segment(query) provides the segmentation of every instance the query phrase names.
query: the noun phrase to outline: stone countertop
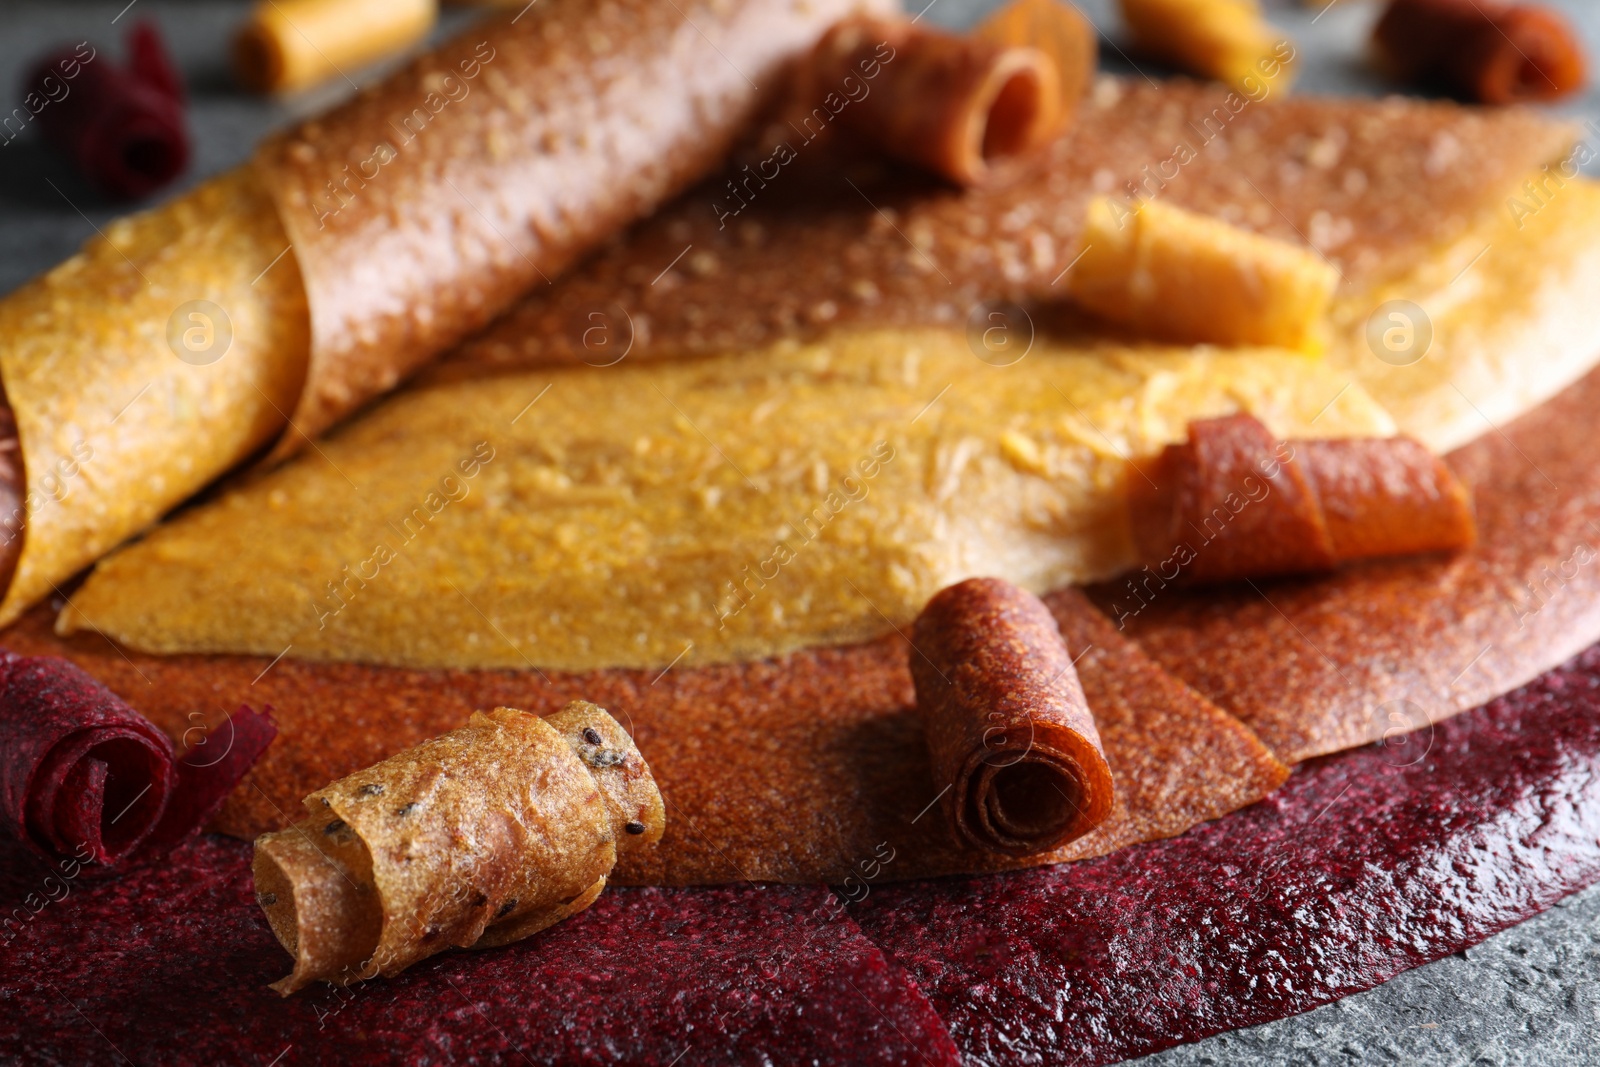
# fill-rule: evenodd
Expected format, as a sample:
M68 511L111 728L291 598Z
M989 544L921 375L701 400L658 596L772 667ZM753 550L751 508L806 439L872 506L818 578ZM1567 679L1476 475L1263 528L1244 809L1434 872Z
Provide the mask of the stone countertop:
M1488 1064L1600 1064L1600 886L1466 952L1404 974L1381 986L1302 1015L1169 1050L1141 1061L1150 1065L1406 1063L1425 1067ZM263 132L325 107L350 89L342 83L286 102L267 102L239 91L230 79L226 43L248 5L240 0L4 0L0 10L0 102L18 104L22 65L46 47L87 39L120 54L120 36L137 18L153 18L163 30L189 82L195 160L178 190L244 160ZM29 132L0 145L0 294L69 256L90 234L129 208L106 203ZM1388 90L1363 64L1365 36L1378 8L1374 0L1266 0L1271 18L1290 33L1305 58L1297 92L1376 95ZM1119 32L1113 0L1083 0L1080 6L1102 32L1106 69L1128 73L1138 70L1114 45ZM923 12L929 20L957 27L972 23L998 0L934 0ZM1582 26L1591 56L1600 57L1600 6L1589 0L1553 0ZM1600 90L1592 89L1559 109L1582 120L1600 120ZM440 35L475 17L470 9L449 8ZM359 84L369 84L382 70L351 72ZM904 0L913 11L927 0Z

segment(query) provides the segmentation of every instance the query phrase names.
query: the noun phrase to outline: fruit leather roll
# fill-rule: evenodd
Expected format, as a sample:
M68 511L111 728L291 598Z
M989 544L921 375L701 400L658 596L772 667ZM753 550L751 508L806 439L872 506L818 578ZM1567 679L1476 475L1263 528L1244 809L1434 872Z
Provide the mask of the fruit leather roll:
M585 908L598 897L620 853L655 844L665 830L664 806L651 773L626 731L601 707L577 700L547 719L507 707L473 715L467 725L335 782L305 798L309 819L257 839L254 869L257 898L282 945L296 957L293 972L272 987L287 996L318 978L341 985L378 975L389 976L450 947L493 947L524 938Z
M1071 79L1078 94L1091 66L1093 47L1087 24L1064 9L1054 24L1080 31L1083 44L1073 50L1074 70L1061 71L1058 58L1039 49L978 35L960 36L904 20L864 17L843 21L825 36L805 73L811 84L801 89L802 107L793 127L811 132L826 129L834 114L855 140L963 185L978 184L1039 147L1060 131L1064 116L1063 78Z
M936 784L945 787L941 799L954 831L969 844L994 853L1024 856L1050 851L1094 829L1111 813L1114 781L1091 713L1054 616L1037 597L999 578L975 578L944 589L930 600L913 629L911 668Z
M242 707L213 731L194 718L185 738L195 743L180 757L166 734L77 666L61 658L22 656L0 649L0 825L40 855L55 858L72 856L95 863L99 871L159 856L208 821L277 734L271 717Z
M1505 3L1498 0L1392 0L1374 27L1372 44L1380 65L1399 80L1439 87L1463 99L1490 104L1510 104L1554 99L1571 94L1585 84L1587 64L1578 32L1561 12L1546 5Z
M1470 548L1477 540L1470 493L1444 462L1408 437L1280 441L1255 417L1241 414L1190 423L1188 441L1170 446L1151 460L1138 463L1128 481L1132 531L1142 559L1165 580L1217 581L1326 570L1355 559Z
M505 309L513 299L708 172L784 84L787 66L811 49L834 20L888 0L546 1L490 17L337 109L268 140L251 163L153 211L113 224L78 255L0 302L0 377L17 425L24 473L0 561L15 571L0 608L2 626L87 564L223 473L274 441L278 455L291 451Z

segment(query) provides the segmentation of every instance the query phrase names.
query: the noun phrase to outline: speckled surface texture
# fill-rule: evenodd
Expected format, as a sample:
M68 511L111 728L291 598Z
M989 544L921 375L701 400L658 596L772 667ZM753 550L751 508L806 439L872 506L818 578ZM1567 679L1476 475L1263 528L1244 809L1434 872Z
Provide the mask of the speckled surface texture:
M1146 1061L1161 1064L1415 1063L1427 1065L1600 1063L1600 891L1591 889L1477 946L1306 1014L1167 1050ZM155 17L169 34L198 101L193 114L197 153L188 184L244 160L263 131L320 108L348 89L342 86L286 105L265 105L232 90L220 42L246 6L217 0L139 0L65 4L14 0L0 9L0 91L10 106L21 63L38 48L58 40L114 40L134 14ZM0 148L0 291L7 291L70 254L93 229L124 210L100 201L29 135ZM25 997L36 1010L48 1004L62 1062L157 1062L177 1047L177 1029L167 1029L144 1046L113 1048L95 1032L109 1023L90 998L95 984L86 976L68 1004L39 985L65 981L74 970L54 957L31 957L31 972L15 971L19 941L4 948L9 974L0 987L0 1061L41 1062L21 1049L11 1007ZM420 1062L521 1061L512 1049L529 1035L527 1018L469 993L437 1006L435 1027L414 1033L380 1007L392 990L373 989L371 1016L353 1008L327 1024L348 1036L340 1063L381 1036L416 1039ZM284 962L281 953L241 902L248 891L239 874L228 889L199 884L176 868L142 889L153 898L168 897L193 945L213 951L230 967L242 961L272 970ZM1365 0L1336 0L1325 10L1266 0L1273 18L1292 31L1308 56L1301 91L1374 93L1382 88L1355 59L1375 6ZM662 1050L661 1063L693 1049L681 1062L758 1057L742 1018L760 1009L761 997L740 996L721 1006L695 1002L684 1005L684 1044ZM105 950L193 1023L212 1015L216 1005L188 962L144 955L106 930L95 934ZM935 1063L949 1047L912 1031L928 1017L872 949L843 941L863 968L900 998L907 1015L890 1015L901 1033L886 1047L914 1058L908 1044L919 1044ZM208 1062L313 1062L282 1045L242 1045L234 1029L190 1025L190 1049ZM653 901L675 891L646 890L606 897L586 921L600 921L614 909L632 924L657 922L671 934L682 917L656 917ZM701 942L689 942L690 953L657 958L625 979L645 988L677 969L712 966ZM596 986L588 1014L556 1024L562 1047L576 1057L582 1030L620 1018ZM934 0L927 18L964 25L990 6L987 0ZM1584 25L1591 54L1600 53L1600 10L1583 0L1559 0ZM202 918L219 903L232 907L236 929L220 934ZM224 860L239 847L210 838L184 854ZM1110 0L1094 0L1082 6L1103 30L1115 32ZM1562 109L1583 116L1600 115L1600 96L1593 91ZM467 967L466 957L451 957L419 968L419 975ZM631 1046L598 1043L588 1047L626 1057ZM18 899L19 884L9 874L4 881L7 902ZM307 1009L306 1033L318 1035L316 1014ZM459 26L468 14L452 9L446 24ZM525 957L515 950L500 955L508 967ZM1105 49L1109 65L1126 70L1112 48ZM247 945L228 939L248 932Z
M1478 941L1600 878L1600 778L1600 651L1590 650L1569 665L1498 701L1428 730L1303 765L1279 791L1257 805L1168 841L1138 846L1096 860L988 878L886 886L860 905L855 920L919 982L967 1055L984 1062L1045 1063L1064 1055L1085 1064L1109 1063L1191 1038L1306 1010Z

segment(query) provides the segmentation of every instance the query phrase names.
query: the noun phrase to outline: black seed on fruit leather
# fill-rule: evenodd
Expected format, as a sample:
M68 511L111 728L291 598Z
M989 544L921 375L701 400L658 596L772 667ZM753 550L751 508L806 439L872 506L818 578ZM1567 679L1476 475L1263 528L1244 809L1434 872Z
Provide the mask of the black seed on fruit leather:
M345 829L347 824L342 820L336 819L325 826L324 833L330 835L336 834Z
M631 821L625 824L625 831L631 835L643 835L646 831L646 827L643 823L635 821Z
M603 743L603 739L597 730L591 727L587 727L581 732L586 742L593 745L598 745Z

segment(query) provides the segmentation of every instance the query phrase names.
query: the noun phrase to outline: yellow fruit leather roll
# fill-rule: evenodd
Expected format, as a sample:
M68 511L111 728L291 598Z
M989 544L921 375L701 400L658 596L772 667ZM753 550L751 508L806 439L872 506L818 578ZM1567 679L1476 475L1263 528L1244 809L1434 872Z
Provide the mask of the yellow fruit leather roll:
M652 775L629 735L603 708L577 700L547 719L507 707L473 714L467 725L335 782L305 798L308 819L257 839L254 866L256 895L277 938L296 959L292 973L271 986L286 996L318 979L340 984L394 974L449 947L492 947L519 940L586 908L599 896L620 853L655 845L665 830L664 807Z
M304 383L308 330L304 285L270 199L256 171L243 167L212 180L166 206L114 222L70 259L0 301L0 381L16 423L24 478L13 514L6 516L5 571L12 575L0 607L0 625L7 625L77 572L279 435Z
M274 457L289 453L491 319L518 297L714 169L750 122L784 86L786 71L844 14L886 8L889 0L612 0L542 0L538 5L493 14L334 110L268 139L251 162L160 208L117 222L66 263L0 301L0 382L15 416L25 478L0 553L0 577L14 564L15 575L0 605L0 625L6 625L70 576L228 470L276 442Z

